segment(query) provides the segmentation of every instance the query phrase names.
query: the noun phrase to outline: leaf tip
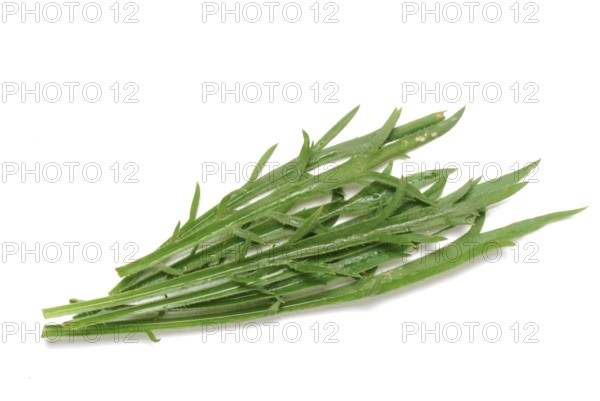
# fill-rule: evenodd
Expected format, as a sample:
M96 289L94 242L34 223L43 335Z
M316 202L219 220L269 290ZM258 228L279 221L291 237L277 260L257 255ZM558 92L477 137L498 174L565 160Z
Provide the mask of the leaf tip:
M160 342L161 339L157 338L153 332L149 330L145 331L145 333L152 342L156 343Z
M569 214L573 215L577 214L585 210L589 207L589 206L590 205L575 209L574 209L567 211L565 212L567 213L571 213Z

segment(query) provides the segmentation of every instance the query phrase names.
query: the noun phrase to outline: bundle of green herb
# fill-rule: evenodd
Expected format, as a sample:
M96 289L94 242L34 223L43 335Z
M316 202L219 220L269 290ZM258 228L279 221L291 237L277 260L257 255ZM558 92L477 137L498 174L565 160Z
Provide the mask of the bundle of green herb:
M43 336L47 338L132 332L143 332L155 341L154 330L206 325L261 318L269 315L355 300L384 293L446 271L483 254L491 247L511 247L513 239L536 230L549 223L578 213L581 209L552 213L482 233L486 208L511 196L527 185L523 180L538 162L493 181L472 180L450 194L441 196L452 169L429 170L399 178L391 175L393 160L405 157L408 152L444 135L459 121L465 109L446 119L443 113L435 113L396 127L401 112L395 109L383 126L370 134L331 146L329 144L358 112L356 107L329 130L318 142L312 143L304 131L304 143L297 158L266 174L261 173L276 147L269 148L258 162L246 184L225 196L217 206L197 218L201 189L196 186L188 221L182 225L178 223L172 236L155 251L116 270L123 280L105 297L86 301L72 300L70 304L42 310L46 318L74 315L70 321L45 326ZM459 225L471 225L467 233L433 252L414 260L405 260L411 251L423 244L446 241L439 233ZM397 260L397 267L380 271L379 266ZM360 188L353 196L346 195L349 186Z

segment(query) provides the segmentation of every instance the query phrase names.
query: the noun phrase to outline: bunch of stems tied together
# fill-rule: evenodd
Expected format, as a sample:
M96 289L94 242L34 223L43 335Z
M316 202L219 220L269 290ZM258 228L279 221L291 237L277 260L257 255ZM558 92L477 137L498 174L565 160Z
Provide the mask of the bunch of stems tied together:
M453 169L429 170L401 177L392 176L392 161L408 157L407 153L442 136L455 126L463 114L464 108L447 119L443 113L434 113L403 125L397 125L401 110L395 109L381 128L366 135L333 145L329 144L356 115L358 107L347 114L317 142L311 142L306 132L301 150L295 159L267 173L262 172L276 146L269 148L257 163L247 183L225 196L219 204L197 218L201 190L197 184L187 222L177 225L169 239L153 252L116 270L122 279L105 297L89 300L72 300L68 304L42 310L46 319L73 314L72 319L59 324L47 324L42 335L48 338L140 332L155 340L154 330L199 326L258 319L275 314L356 300L388 292L446 271L480 256L490 248L513 246L512 240L552 222L578 213L581 209L553 213L518 222L492 231L482 232L486 208L520 191L527 183L522 181L537 164L533 163L492 181L470 180L455 191L444 195L444 188ZM408 258L418 246L444 241L444 245L418 258ZM439 234L460 225L469 226L465 234L450 242Z

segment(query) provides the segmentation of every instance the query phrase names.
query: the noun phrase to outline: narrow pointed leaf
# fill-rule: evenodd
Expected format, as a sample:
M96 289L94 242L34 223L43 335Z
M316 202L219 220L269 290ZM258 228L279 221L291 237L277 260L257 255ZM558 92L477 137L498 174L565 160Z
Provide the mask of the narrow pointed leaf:
M313 152L319 152L325 148L349 123L354 117L358 111L360 106L357 106L347 114L330 129L312 148Z

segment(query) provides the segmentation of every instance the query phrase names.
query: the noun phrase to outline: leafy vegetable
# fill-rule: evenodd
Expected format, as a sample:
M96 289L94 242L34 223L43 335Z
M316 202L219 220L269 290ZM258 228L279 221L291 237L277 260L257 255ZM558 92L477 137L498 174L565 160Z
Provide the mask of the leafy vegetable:
M75 300L68 304L42 310L46 318L75 315L63 324L49 324L44 328L43 337L55 337L132 332L146 333L152 341L158 341L152 331L261 318L269 315L360 299L393 290L443 272L482 255L491 247L508 247L516 237L527 234L547 224L578 213L580 209L549 214L481 233L487 208L521 190L527 183L522 181L538 162L490 182L470 181L452 193L442 196L448 177L455 171L447 169L426 171L399 178L391 175L393 161L447 133L461 118L464 108L446 120L443 113L435 113L397 127L400 111L395 109L383 125L372 133L334 145L329 145L358 112L356 107L338 122L316 144L303 132L304 142L298 157L267 174L261 172L277 147L270 147L259 160L247 183L224 197L220 203L199 217L200 185L196 185L188 221L182 225L178 222L172 235L155 251L116 270L122 279L106 297L85 301ZM458 225L471 225L470 230L461 237L418 259L406 262L406 257L421 244L442 242L447 239L436 234ZM397 267L383 271L378 267L394 260ZM347 196L348 188L358 188L353 196ZM310 202L318 206L299 208Z

